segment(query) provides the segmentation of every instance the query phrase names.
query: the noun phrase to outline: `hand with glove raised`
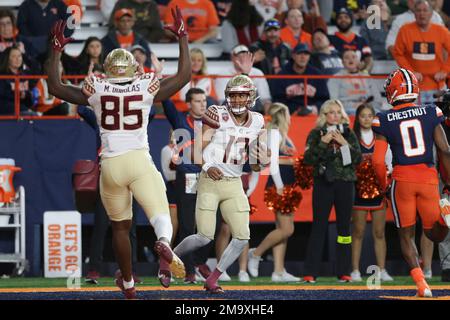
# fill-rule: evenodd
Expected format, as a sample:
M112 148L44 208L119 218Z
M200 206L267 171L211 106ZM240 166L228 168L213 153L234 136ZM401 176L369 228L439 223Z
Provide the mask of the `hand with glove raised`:
M67 38L64 36L64 32L67 22L63 20L58 20L53 26L51 30L50 36L52 40L52 45L54 50L61 52L63 51L65 45L73 40L73 38Z
M171 11L174 21L174 25L168 26L163 27L168 30L174 34L179 38L181 38L188 35L179 7L177 6L175 12L172 8Z

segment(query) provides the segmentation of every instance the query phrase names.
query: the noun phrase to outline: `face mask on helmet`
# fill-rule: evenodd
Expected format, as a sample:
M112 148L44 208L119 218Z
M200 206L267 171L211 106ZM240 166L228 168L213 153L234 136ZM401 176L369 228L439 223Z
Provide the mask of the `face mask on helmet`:
M253 84L252 80L248 77L244 75L239 75L234 77L229 81L225 90L226 105L230 109L232 113L238 115L243 113L252 108L255 104L257 98L256 95L256 89ZM247 94L247 99L243 101L232 101L231 94Z
M400 68L391 73L385 83L384 87L388 103L392 104L399 101L412 100L418 99L419 92L419 88L418 81L414 74L410 71L404 68Z
M115 49L109 53L105 60L104 64L104 68L106 76L108 81L112 83L122 83L132 81L135 77L137 69L137 64L135 59L133 55L128 51L124 49Z

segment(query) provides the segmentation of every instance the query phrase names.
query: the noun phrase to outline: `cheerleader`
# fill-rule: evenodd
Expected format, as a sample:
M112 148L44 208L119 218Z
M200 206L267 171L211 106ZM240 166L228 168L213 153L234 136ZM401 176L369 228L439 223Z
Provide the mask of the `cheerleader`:
M376 196L368 194L362 195L363 191L360 186L367 186L367 183L362 183L362 181L358 181L355 194L355 199L352 214L352 266L353 270L351 274L352 281L357 282L363 281L360 274L359 267L362 245L366 226L367 214L370 213L372 218L372 230L377 264L380 269L379 277L381 281L393 281L393 279L388 273L385 268L386 252L385 229L386 217L386 201L383 195ZM375 143L375 136L371 127L375 112L372 106L368 104L362 104L357 109L354 122L354 131L359 140L361 150L363 157L362 165L371 159ZM391 166L392 155L389 151L386 157L386 163Z

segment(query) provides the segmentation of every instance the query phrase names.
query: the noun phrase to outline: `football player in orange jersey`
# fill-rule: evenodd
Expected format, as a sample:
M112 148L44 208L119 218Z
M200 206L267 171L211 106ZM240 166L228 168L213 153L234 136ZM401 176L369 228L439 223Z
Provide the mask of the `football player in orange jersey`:
M438 177L433 155L433 146L436 145L444 165L450 167L450 149L441 124L443 117L442 111L434 105L421 106L414 103L419 94L418 82L414 74L409 70L401 68L392 72L385 83L385 91L388 102L394 107L390 110L378 113L374 119L372 125L376 138L373 162L376 173L380 182L390 197L396 225L399 231L402 253L410 268L410 273L417 286L417 297L431 297L432 293L425 279L419 264L417 249L414 242L415 236L416 212L420 215L425 235L434 242L440 242L446 237L450 223L450 214L447 206L440 207L440 198L438 186ZM386 176L386 169L384 161L388 143L393 153L393 165L392 182L389 188Z
M156 234L155 250L160 257L159 280L164 287L169 287L172 273L177 277L184 277L185 272L183 263L173 252L170 246L172 231L169 209L164 183L161 174L157 171L149 152L147 133L148 116L154 100L159 101L167 99L178 91L190 81L191 69L187 35L179 8L171 11L176 25L167 28L179 38L180 56L177 75L159 81L155 74L138 72L138 66L132 54L124 49L115 49L106 57L104 65L106 77L103 79L92 74L85 79L83 88L62 84L59 72L59 63L64 46L72 39L64 37L65 22L61 20L54 25L51 34L53 49L50 53L48 73L48 85L50 93L66 101L79 105L89 105L94 109L99 125L102 142L100 188L101 198L112 224L113 236L113 246L120 270L116 271L116 283L128 300L137 297L132 274L131 251L129 237L132 215L131 204L133 195L144 210Z

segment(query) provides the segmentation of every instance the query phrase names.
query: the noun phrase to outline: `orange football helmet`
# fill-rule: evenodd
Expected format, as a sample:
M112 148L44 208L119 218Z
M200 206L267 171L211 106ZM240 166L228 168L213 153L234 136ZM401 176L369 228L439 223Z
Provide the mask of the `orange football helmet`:
M384 86L385 91L387 100L390 105L397 101L402 100L414 100L418 98L419 92L419 86L418 81L413 72L403 68L399 68L391 73L387 79Z

